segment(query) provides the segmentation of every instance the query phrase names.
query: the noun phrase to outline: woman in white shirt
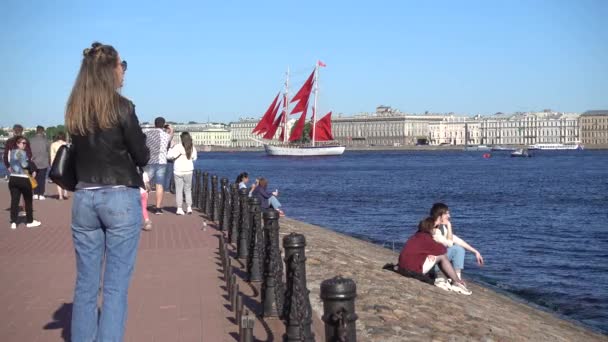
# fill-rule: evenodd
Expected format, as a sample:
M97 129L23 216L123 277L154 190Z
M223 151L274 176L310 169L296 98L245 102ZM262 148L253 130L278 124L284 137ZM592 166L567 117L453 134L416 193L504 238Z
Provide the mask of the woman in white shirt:
M180 136L181 143L174 146L170 149L166 158L174 160L174 176L176 195L177 215L185 215L182 206L184 194L185 194L187 208L185 213L192 214L192 195L191 191L192 185L192 176L194 168L194 162L197 158L197 152L193 145L191 135L187 132L182 132Z

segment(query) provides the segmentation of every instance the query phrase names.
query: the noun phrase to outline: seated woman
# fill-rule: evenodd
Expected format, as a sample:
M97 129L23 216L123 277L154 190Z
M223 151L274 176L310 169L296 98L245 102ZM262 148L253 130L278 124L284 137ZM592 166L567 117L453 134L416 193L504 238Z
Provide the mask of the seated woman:
M285 216L284 212L280 209L281 205L277 198L278 196L278 189L271 193L267 192L268 181L264 178L259 178L258 183L255 187L252 193L252 196L256 197L260 200L261 204L262 210L268 210L272 205L272 208L278 211L280 216Z
M449 289L462 294L470 295L471 291L467 289L463 281L459 278L446 255L447 250L444 246L434 241L432 235L434 230L437 226L439 220L431 217L428 217L420 222L418 226L418 231L407 240L399 256L399 270L403 269L421 274L427 274L435 265L439 265L441 269L453 282Z

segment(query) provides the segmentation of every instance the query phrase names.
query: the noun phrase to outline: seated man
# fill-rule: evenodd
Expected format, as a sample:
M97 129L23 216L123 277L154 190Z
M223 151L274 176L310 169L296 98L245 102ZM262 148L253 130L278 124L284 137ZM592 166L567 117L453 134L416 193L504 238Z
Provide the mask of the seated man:
M482 255L474 248L465 241L454 234L453 235L452 226L450 220L450 214L448 206L443 203L435 203L430 210L430 215L438 221L438 228L433 231L433 239L447 248L447 256L460 279L464 267L465 249L475 254L479 266L483 266L484 262ZM438 275L435 280L435 285L442 288L447 287L446 280L437 267L436 266L435 271Z
M437 226L439 220L432 217L428 217L420 222L418 226L418 231L407 240L399 256L399 271L406 271L415 272L421 274L427 274L435 265L439 265L441 269L449 278L453 280L453 285L445 289L468 295L472 294L458 276L447 257L446 252L446 248L433 240L432 234Z

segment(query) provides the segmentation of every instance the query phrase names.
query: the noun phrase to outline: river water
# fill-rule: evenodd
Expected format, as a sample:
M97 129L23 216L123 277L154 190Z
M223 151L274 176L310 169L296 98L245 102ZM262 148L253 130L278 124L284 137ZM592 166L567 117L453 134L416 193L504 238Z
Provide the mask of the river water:
M269 189L279 189L284 211L290 217L352 235L399 251L407 238L415 232L418 221L424 218L433 203L441 201L449 204L455 233L479 250L485 258L486 265L481 268L476 265L474 255L467 253L464 276L561 315L608 333L608 151L535 151L533 158L511 158L508 152L493 152L491 158L483 158L481 152L433 151L348 152L338 157L307 158L269 157L260 152L236 153L200 153L197 167L221 176L229 176L231 183L239 172L248 171L252 179L261 176L269 178Z

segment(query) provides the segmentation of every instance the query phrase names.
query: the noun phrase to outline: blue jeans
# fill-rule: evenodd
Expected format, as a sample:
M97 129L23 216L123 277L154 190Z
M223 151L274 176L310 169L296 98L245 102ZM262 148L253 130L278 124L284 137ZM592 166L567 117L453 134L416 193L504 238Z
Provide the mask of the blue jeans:
M465 250L462 246L454 244L453 246L447 248L447 256L455 270L460 270L464 269ZM436 265L434 268L436 274L439 274L440 268Z
M275 196L271 196L269 199L269 204L275 209L279 209L281 206L280 202L278 200Z
M72 210L72 225L73 241L76 253L77 274L72 314L71 337L73 342L90 341L122 341L127 313L127 296L129 284L135 262L142 223L142 213L139 188L105 188L94 190L79 190L75 192ZM98 319L97 299L102 278L103 280L103 301L100 318ZM105 256L105 272L103 269Z
M165 181L165 177L167 166L166 164L150 164L144 167L144 171L148 174L151 185L161 185L164 189Z

